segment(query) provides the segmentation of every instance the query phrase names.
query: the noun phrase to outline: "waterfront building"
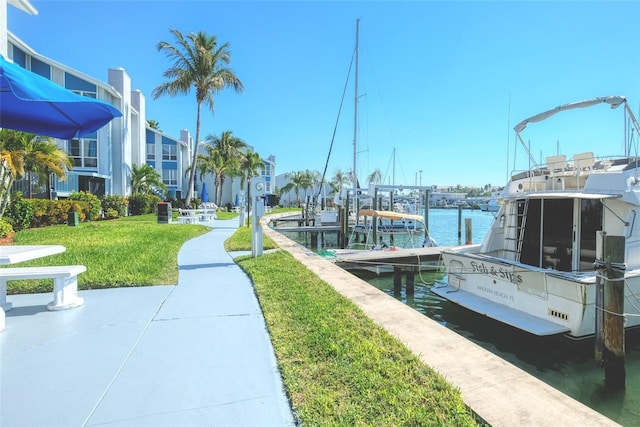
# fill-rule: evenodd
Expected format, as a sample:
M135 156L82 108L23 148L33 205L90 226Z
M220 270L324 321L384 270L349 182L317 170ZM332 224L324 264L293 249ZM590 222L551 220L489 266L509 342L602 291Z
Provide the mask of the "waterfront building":
M186 197L188 182L187 172L192 156L193 139L188 129L182 129L178 138L148 126L146 115L146 98L142 92L132 88L132 79L123 68L108 69L106 82L65 65L36 51L7 28L7 6L13 6L28 14L37 15L37 10L26 0L0 0L0 53L9 60L74 92L110 103L122 112L122 117L116 118L93 134L69 140L55 139L56 143L70 156L73 167L64 182L52 177L51 188L39 188L36 182L30 182L26 179L17 181L14 188L32 197L67 197L72 191L88 191L100 197L106 195L129 195L131 190L130 176L133 165L148 164L158 172L167 188L166 198L180 199ZM240 187L240 179L225 180L222 191L222 203L236 204L245 192ZM265 179L267 193L274 193L272 178L275 174L275 157L270 155L260 173ZM215 185L212 175L204 178L212 200L215 193ZM197 174L194 186L194 196L200 196L203 182Z

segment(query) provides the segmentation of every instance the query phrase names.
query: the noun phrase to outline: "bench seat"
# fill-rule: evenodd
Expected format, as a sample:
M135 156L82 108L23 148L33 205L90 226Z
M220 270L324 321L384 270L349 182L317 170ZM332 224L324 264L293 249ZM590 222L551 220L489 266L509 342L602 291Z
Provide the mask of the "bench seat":
M83 304L83 298L78 296L77 281L77 276L81 273L86 271L86 266L82 265L71 265L67 266L16 267L4 268L0 268L0 305L6 312L12 308L12 304L6 301L7 291L7 282L14 280L22 280L45 279L50 278L54 280L53 293L53 300L47 305L47 309L52 311L63 310L77 307Z

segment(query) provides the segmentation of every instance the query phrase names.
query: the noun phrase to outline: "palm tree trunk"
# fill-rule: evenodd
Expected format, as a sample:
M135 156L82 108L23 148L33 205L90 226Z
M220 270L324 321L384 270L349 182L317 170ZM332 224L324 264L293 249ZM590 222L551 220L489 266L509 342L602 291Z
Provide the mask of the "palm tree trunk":
M2 218L8 205L10 198L11 188L14 181L13 177L9 169L3 161L0 165L0 218Z
M189 208L190 204L193 195L193 190L195 179L196 167L198 150L198 146L200 134L201 114L201 101L198 101L197 108L197 116L196 133L194 142L193 147L192 160L190 174L188 185L187 195L185 203Z

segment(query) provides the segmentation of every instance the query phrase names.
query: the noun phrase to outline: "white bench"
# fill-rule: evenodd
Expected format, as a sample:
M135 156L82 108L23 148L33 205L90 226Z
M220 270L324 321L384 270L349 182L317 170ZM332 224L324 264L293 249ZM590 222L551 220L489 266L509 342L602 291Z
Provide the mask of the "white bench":
M47 309L52 311L63 310L77 307L83 304L83 298L78 296L77 281L78 274L86 271L86 266L82 265L72 265L68 266L17 267L5 268L0 268L0 305L6 312L12 308L12 304L6 301L7 291L7 282L15 280L43 279L50 278L54 279L53 294L53 300L47 305Z

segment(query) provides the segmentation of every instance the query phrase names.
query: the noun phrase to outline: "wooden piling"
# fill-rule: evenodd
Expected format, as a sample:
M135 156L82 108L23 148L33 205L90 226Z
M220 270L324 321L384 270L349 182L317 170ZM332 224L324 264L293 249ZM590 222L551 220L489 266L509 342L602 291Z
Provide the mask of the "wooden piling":
M596 273L595 302L595 323L594 356L596 363L602 367L604 363L603 351L604 315L604 281L603 277L605 272L605 266L603 254L603 243L605 232L598 230L596 238L596 252L595 269Z
M469 245L472 244L472 219L470 218L465 218L465 244Z
M461 241L462 235L461 226L462 228L461 222L462 224L462 206L458 205L458 240L459 244Z
M394 266L394 295L396 296L400 296L401 294L402 280L402 270L400 267Z
M624 319L624 275L625 269L624 264L625 242L624 236L604 236L604 258L606 265L604 291L604 320L603 341L604 347L603 352L605 375L605 387L610 390L621 390L625 388L625 342Z
M415 286L415 274L413 270L409 270L406 274L406 291L407 295L412 295L414 294Z

